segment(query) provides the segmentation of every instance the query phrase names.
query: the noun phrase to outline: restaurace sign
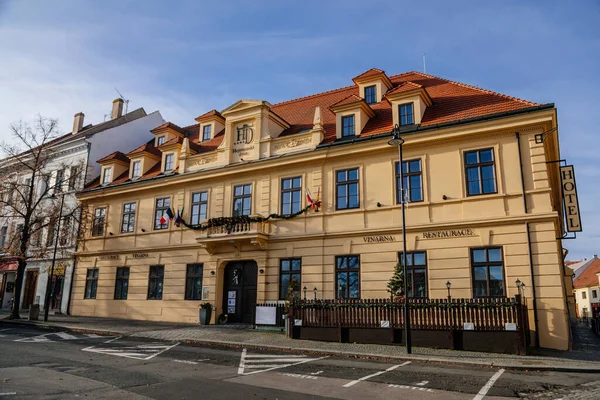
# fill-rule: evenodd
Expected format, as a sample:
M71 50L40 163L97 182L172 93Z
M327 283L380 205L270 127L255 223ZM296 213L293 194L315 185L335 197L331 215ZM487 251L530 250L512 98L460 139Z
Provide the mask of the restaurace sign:
M562 191L564 203L566 220L566 230L569 232L581 232L582 230L581 222L575 178L574 169L572 165L567 165L560 168L560 172Z

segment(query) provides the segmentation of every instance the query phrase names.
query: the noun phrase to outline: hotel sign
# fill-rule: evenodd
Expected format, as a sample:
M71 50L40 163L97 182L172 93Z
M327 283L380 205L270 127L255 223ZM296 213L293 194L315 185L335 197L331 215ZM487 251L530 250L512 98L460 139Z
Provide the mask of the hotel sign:
M476 236L475 230L467 228L465 229L459 229L439 231L429 232L423 232L423 239L453 238L462 237Z
M566 221L567 225L565 229L569 232L581 232L582 230L580 213L579 212L579 208L574 169L572 165L561 166L560 171L562 191L565 209Z

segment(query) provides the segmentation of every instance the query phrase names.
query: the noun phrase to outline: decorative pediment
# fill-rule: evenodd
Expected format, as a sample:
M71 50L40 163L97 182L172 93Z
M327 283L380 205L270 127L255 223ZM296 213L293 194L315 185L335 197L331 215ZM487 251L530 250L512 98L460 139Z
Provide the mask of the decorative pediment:
M224 109L221 113L226 119L228 115L244 111L249 111L253 109L265 107L270 109L272 106L269 102L262 100L255 100L241 99Z

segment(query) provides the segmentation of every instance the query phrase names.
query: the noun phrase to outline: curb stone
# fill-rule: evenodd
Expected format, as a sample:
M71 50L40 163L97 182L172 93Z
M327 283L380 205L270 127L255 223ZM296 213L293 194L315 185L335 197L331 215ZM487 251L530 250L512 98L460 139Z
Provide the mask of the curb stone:
M239 348L278 350L293 353L307 353L326 356L338 356L364 358L380 360L389 360L410 361L454 365L465 365L485 367L493 367L524 371L543 371L589 373L600 373L600 367L587 367L533 364L524 365L507 362L460 360L441 357L432 357L416 355L410 356L396 356L338 350L323 350L307 348L264 344L249 343L210 339L187 339L183 338L178 340L193 345L212 345ZM72 332L96 334L106 336L119 336L140 339L163 341L175 341L167 339L145 336L143 332L126 332L73 327L45 324L23 320L5 320L0 320L0 326L5 325L32 327L52 331Z

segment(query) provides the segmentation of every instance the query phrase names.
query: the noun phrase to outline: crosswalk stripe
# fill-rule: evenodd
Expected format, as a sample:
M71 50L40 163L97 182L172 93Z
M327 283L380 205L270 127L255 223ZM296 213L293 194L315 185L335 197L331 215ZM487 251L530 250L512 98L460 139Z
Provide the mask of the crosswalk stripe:
M309 358L305 355L301 355L297 356L284 354L280 355L256 355L248 354L245 348L242 351L238 368L238 375L248 375L260 373L288 367L326 358L328 357Z
M279 358L283 357L294 358L305 358L308 356L304 355L270 355L260 354L254 355L246 354L245 359L252 358Z

